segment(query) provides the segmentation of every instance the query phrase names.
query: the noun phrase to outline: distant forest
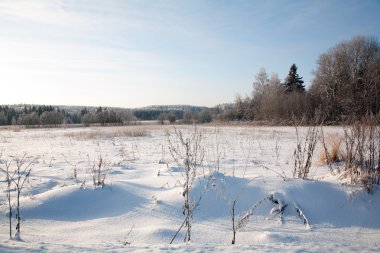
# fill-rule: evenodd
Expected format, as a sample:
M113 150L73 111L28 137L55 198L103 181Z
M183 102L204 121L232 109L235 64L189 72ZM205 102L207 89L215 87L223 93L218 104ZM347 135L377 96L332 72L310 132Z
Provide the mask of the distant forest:
M155 120L162 124L179 122L184 123L207 123L213 121L239 121L256 122L275 125L282 124L290 124L296 120L305 124L314 123L316 118L326 124L343 124L358 120L368 115L375 116L379 119L380 111L380 44L378 39L373 37L356 36L350 40L339 43L320 56L317 61L317 65L311 85L307 90L295 64L291 64L288 75L281 81L276 73L268 74L264 67L255 76L252 87L252 94L243 97L237 97L234 103L219 105L213 108L189 106L153 106L137 109L110 108L96 107L83 107L32 105L6 105L0 106L0 125L23 125L28 127L45 125L56 126L63 124L104 125L115 125L134 124L138 121L147 120Z
M22 125L27 127L42 126L58 126L64 124L82 124L87 126L92 125L123 125L136 124L137 121L147 121L156 120L163 124L167 122L173 123L176 122L191 123L195 122L200 123L212 122L212 109L204 107L186 106L154 106L137 109L109 108L103 107L58 106L47 105L4 105L0 107L0 125Z

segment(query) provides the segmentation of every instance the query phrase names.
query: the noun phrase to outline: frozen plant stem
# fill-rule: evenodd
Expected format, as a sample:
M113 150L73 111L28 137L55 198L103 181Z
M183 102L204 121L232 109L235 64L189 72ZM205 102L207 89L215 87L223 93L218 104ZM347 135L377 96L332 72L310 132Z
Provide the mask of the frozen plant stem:
M185 190L183 194L184 194L185 202L184 206L185 224L186 229L187 227L187 232L185 237L185 241L190 241L191 239L191 227L190 218L191 214L190 209L189 196L190 188L189 190L190 180L190 170L191 170L189 158L190 156L190 151L189 144L190 140L186 139L185 145L186 149L185 171L186 175Z
M93 183L95 187L101 186L101 188L104 188L105 184L105 181L107 173L110 170L108 162L105 161L102 157L103 156L99 156L99 159L96 164L94 161L93 168Z
M294 165L293 176L302 179L308 178L314 152L318 138L317 139L318 134L318 130L315 125L308 128L306 135L301 141L299 134L297 125L295 126L297 141L297 146L294 152Z
M268 195L268 196L261 200L251 207L250 211L249 209L245 214L239 216L236 223L235 219L235 215L236 199L233 201L232 210L232 225L233 235L232 244L235 244L236 242L236 233L240 230L244 228L248 223L250 218L253 214L254 210L266 200L269 200L271 197L271 195Z
M14 177L16 172L15 170L11 176L11 174L10 169L9 171L11 165L11 161L6 161L5 164L5 169L4 169L0 167L0 171L2 171L5 175L6 176L5 181L7 185L6 194L7 201L9 213L8 215L9 221L9 235L11 239L12 237L12 214L13 206L11 202L11 189L13 177Z
M21 225L20 204L20 197L24 186L30 175L31 169L32 169L32 165L36 162L37 159L30 160L26 155L25 153L21 158L17 158L15 159L16 163L16 168L15 175L12 179L13 182L16 188L16 197L17 195L16 204L16 218L17 222L16 227L16 236L15 234L16 239L21 240Z
M235 244L236 233L235 218L235 208L236 200L233 201L232 210L232 223L233 235L232 244Z
M184 199L183 212L184 218L184 222L173 238L171 244L183 226L186 228L186 234L184 239L185 243L191 240L191 221L194 209L198 206L201 198L200 197L197 203L192 203L190 196L191 191L194 180L196 178L198 166L203 162L204 153L200 143L201 141L201 135L195 127L193 132L190 137L184 138L181 131L178 131L175 127L175 133L180 145L175 145L168 137L169 145L169 149L172 157L177 163L179 167L183 167L184 171L183 174L184 180L183 187L183 191L182 195ZM183 165L178 161L183 161Z

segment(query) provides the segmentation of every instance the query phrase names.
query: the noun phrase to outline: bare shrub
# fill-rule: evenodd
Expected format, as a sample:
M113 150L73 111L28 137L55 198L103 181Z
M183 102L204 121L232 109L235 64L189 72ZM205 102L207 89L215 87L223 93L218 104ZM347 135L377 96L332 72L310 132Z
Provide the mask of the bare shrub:
M0 166L0 170L5 173L7 186L6 195L8 203L9 213L9 229L10 237L12 237L12 222L13 208L15 204L16 212L16 232L15 237L17 240L21 240L21 213L20 198L25 185L29 179L32 167L35 163L37 159L29 156L28 157L26 153L21 156L10 156L10 160L5 161L5 168L1 167ZM12 202L12 192L13 190L16 199L14 204Z
M315 148L318 138L318 131L315 125L307 128L307 131L305 136L302 139L299 134L298 128L299 127L295 126L296 131L297 143L296 149L294 151L294 164L293 177L295 177L303 179L307 178L309 173Z
M197 174L198 167L200 167L203 162L204 155L204 151L201 144L202 134L198 130L195 125L193 131L188 137L184 137L181 131L175 128L175 133L176 139L178 144L175 144L174 140L171 140L170 135L168 139L170 154L175 161L179 167L183 168L183 172L184 182L182 183L183 191L182 195L184 199L183 214L185 217L184 221L173 238L170 243L172 243L179 232L184 226L186 229L186 234L184 240L185 242L191 240L191 221L193 216L193 212L195 208L200 204L201 197L196 201L192 200L190 195L192 190L192 186Z
M372 191L374 186L380 184L380 169L379 165L380 155L380 130L376 118L371 115L353 124L344 130L345 135L344 140L344 148L343 159L345 162L345 166L342 178L349 177L351 184L360 183L364 189L370 192Z
M99 156L98 160L94 161L92 170L93 178L93 183L95 187L95 188L101 186L101 188L104 188L105 184L106 177L108 173L110 170L110 163L106 161L101 157L103 156Z

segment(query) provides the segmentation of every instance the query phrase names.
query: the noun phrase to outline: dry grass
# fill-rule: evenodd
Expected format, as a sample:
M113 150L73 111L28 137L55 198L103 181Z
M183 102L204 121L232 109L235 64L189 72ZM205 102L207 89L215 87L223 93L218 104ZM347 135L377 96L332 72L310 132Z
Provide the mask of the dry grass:
M336 134L328 134L325 139L325 137L321 135L321 142L323 146L323 150L321 152L319 156L319 161L323 164L329 164L341 161L342 157L341 146L342 140L342 136L339 136L341 135L334 133Z
M99 128L84 130L83 131L66 133L63 135L66 137L78 139L93 139L106 138L129 137L140 137L149 136L150 132L145 128L140 126L136 127L134 126L132 127L121 127L103 128Z

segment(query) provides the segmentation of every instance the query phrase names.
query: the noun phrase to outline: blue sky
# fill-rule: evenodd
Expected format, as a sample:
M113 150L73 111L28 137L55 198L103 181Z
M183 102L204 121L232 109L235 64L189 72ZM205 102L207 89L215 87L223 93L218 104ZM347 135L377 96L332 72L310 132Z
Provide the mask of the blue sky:
M0 0L0 104L26 103L131 107L165 104L186 104L212 106L234 100L237 94L244 96L251 93L255 74L263 67L270 73L275 72L284 80L292 63L297 63L299 74L304 78L306 85L310 84L318 56L341 41L348 40L357 35L370 35L380 38L380 0L346 0L292 1L278 0L274 1L180 0L133 0Z

